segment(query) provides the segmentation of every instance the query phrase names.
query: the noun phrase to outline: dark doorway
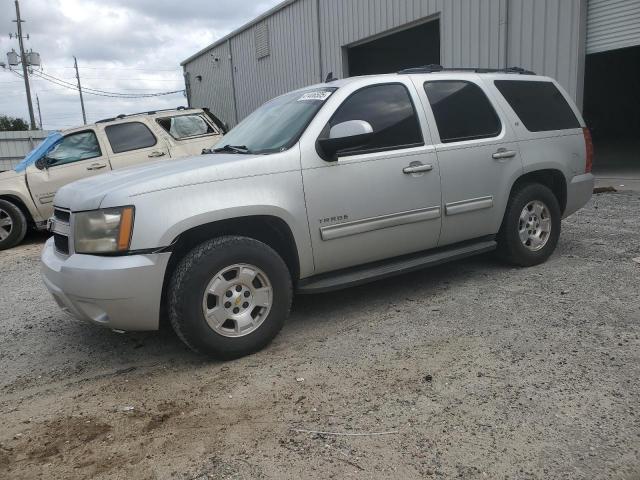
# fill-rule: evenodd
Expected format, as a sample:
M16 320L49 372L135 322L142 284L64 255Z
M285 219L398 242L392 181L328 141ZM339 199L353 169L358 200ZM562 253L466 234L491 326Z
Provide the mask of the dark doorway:
M595 150L594 168L598 173L619 171L621 172L640 171L640 47L632 47L587 55L585 73L584 118L592 132Z
M440 63L440 33L439 20L434 20L375 39L347 49L349 76L373 74L390 73L407 68Z

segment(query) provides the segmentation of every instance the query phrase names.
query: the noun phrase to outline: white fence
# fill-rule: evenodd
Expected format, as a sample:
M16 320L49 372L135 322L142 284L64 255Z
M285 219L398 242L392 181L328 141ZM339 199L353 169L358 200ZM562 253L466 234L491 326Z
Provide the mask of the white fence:
M44 139L51 132L40 130L34 130L32 131L16 131L0 132L0 171L10 170L16 166L25 156L28 153Z

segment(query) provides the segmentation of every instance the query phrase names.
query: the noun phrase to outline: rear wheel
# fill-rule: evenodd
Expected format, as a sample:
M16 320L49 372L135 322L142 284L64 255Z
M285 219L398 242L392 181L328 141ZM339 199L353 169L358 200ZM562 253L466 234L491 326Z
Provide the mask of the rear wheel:
M555 249L559 238L561 227L561 214L558 200L550 189L540 184L526 184L513 193L509 201L498 237L498 252L508 262L518 266L532 266L542 263L548 259Z
M9 249L19 244L24 238L27 232L27 221L25 216L19 207L5 200L0 200L0 250Z
M290 274L285 263L277 253L264 243L247 237L225 236L205 242L194 249L180 262L173 275L169 288L169 318L176 333L192 350L223 359L232 359L252 353L264 347L277 335L289 313L292 296L292 287Z

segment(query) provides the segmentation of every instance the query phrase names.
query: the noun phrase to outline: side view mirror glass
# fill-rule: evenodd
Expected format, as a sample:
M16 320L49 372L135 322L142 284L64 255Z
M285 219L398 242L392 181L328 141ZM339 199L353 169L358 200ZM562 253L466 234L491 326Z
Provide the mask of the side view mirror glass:
M344 150L365 146L371 139L374 134L371 124L363 120L351 120L334 125L330 130L328 138L318 140L318 144L321 155L325 160L332 161L338 160L336 154Z
M35 165L39 170L43 170L47 168L48 165L47 158L46 156L43 156L36 160Z

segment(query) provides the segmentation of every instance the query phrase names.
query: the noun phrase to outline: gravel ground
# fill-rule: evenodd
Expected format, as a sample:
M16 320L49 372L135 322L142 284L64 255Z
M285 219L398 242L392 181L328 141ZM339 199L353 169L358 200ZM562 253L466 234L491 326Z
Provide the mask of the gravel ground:
M258 354L229 363L212 362L188 352L171 332L121 335L73 320L61 313L40 283L38 255L44 237L33 236L28 244L0 254L0 478L107 478L140 479L379 478L640 479L640 265L631 259L640 257L640 193L620 192L596 195L585 209L565 221L558 250L546 264L528 269L512 269L484 256L336 293L297 297L290 321L272 345ZM300 430L342 433L352 435L330 435Z

